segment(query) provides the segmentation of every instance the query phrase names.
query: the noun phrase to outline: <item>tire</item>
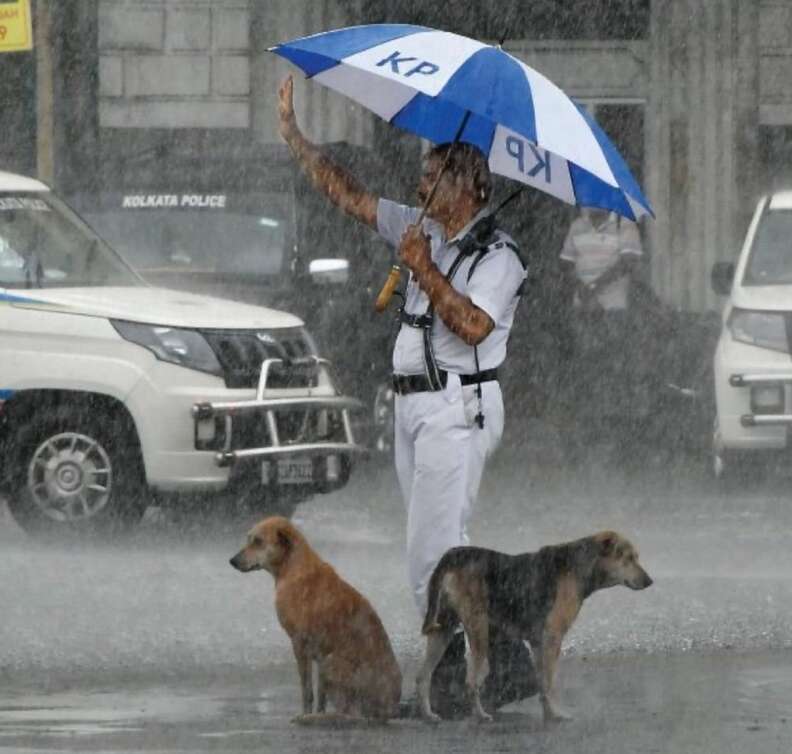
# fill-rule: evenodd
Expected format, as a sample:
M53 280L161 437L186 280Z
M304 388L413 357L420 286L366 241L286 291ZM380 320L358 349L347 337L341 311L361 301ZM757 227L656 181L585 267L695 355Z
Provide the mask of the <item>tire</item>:
M60 404L34 414L27 422L16 429L12 439L10 482L8 508L17 523L32 536L79 537L124 535L140 521L149 499L139 445L131 420L118 412L96 417L87 404L71 405Z
M713 430L711 451L709 461L710 471L722 492L730 492L744 490L754 485L761 483L768 473L768 464L765 455L761 453L742 452L724 448L720 436L717 418L716 417Z
M712 463L713 467L713 473L721 490L727 492L745 490L762 483L768 475L768 465L765 459L759 457L755 454L730 452L723 452L719 455L713 455Z

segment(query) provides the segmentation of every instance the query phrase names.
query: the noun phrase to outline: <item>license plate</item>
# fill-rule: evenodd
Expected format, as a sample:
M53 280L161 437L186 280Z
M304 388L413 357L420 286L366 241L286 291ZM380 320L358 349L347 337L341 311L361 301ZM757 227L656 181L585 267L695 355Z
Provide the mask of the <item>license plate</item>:
M298 458L294 459L279 459L277 462L277 479L279 484L304 484L313 482L314 478L313 462L311 458ZM262 481L266 484L274 481L271 477L271 462L264 462L262 465Z

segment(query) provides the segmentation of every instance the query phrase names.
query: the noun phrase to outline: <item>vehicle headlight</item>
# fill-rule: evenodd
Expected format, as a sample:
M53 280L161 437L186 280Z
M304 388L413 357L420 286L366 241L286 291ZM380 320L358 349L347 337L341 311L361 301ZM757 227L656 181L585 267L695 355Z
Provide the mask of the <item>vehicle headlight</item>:
M789 342L787 336L784 314L780 313L734 309L730 316L728 325L733 338L737 341L764 348L789 353Z
M123 338L150 350L158 359L187 368L223 377L223 370L213 351L203 336L195 330L137 323L119 320L111 320L112 325Z

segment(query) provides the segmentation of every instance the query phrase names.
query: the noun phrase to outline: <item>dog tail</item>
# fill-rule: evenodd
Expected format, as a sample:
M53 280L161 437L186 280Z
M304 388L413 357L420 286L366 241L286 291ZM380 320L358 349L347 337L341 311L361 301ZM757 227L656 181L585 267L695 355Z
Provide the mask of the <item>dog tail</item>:
M422 634L425 635L435 631L441 630L442 627L439 621L440 611L441 579L445 572L442 561L435 569L430 579L428 590L428 603L427 610L422 629Z

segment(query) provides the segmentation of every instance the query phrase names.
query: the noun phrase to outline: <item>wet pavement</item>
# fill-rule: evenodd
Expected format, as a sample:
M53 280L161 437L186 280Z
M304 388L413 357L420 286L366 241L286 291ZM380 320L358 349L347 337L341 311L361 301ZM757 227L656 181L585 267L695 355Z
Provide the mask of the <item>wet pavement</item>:
M538 702L531 700L506 708L492 724L478 725L469 721L446 722L434 727L415 721L394 721L387 725L340 729L303 728L289 723L299 703L293 667L277 662L256 678L248 675L183 679L178 684L138 685L111 674L103 686L32 692L3 692L0 696L0 751L157 752L361 752L548 752L659 752L739 754L789 752L792 739L789 699L792 694L792 665L784 655L760 654L751 656L574 658L563 663L561 691L565 706L575 719L547 729L542 725Z
M508 707L491 726L452 721L433 729L416 721L396 721L384 727L321 731L289 724L300 704L290 645L273 613L271 577L263 573L241 575L227 564L255 515L212 515L174 520L153 510L129 543L55 547L30 541L7 517L0 518L0 751L280 751L284 752L527 751L788 752L792 747L792 575L790 479L778 478L758 488L724 496L694 466L669 466L661 458L638 474L596 462L572 470L554 465L549 454L532 452L530 465L515 451L500 454L489 470L470 532L474 543L516 553L613 527L634 540L656 584L642 593L616 588L591 596L569 635L560 667L561 703L575 720L545 730L536 699ZM418 618L406 589L403 556L404 514L390 467L367 464L346 490L302 504L295 518L317 550L368 597L381 614L405 673L404 692L409 695L422 650Z

